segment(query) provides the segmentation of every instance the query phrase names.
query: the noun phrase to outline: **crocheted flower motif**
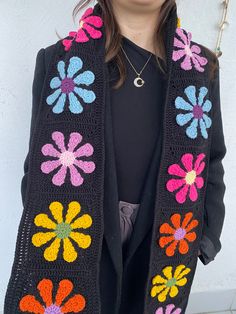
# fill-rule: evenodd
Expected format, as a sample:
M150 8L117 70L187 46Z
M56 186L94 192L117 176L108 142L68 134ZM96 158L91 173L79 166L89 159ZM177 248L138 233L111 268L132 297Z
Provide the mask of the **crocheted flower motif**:
M65 219L63 219L63 205L59 202L52 202L49 207L49 209L54 219L53 221L47 214L39 214L35 217L34 222L37 227L41 227L50 230L45 232L39 232L33 235L32 240L33 246L40 247L45 244L54 239L49 246L44 252L44 258L48 261L54 261L57 259L59 251L61 246L61 242L63 242L63 256L64 260L68 262L72 262L76 260L78 255L74 247L73 243L75 242L79 248L83 249L87 249L91 244L91 238L90 236L78 231L77 229L88 229L92 224L92 219L90 215L86 214L76 218L81 211L81 207L79 203L75 201L69 202L68 208ZM71 243L71 239L73 240Z
M70 280L66 279L60 281L59 284L58 289L55 296L55 300L53 302L53 282L49 279L43 279L38 283L37 288L41 297L39 302L34 295L27 295L23 297L20 301L19 305L20 311L29 313L40 314L55 314L74 313L78 313L84 310L86 303L85 298L80 294L76 294L71 297L65 302L64 301L71 293L73 289L73 284ZM41 304L41 298L44 304Z
M82 135L77 132L71 132L69 140L66 150L65 145L65 141L64 134L58 131L52 132L52 138L59 149L58 151L52 144L46 144L42 147L41 151L44 156L54 157L55 159L44 162L41 165L41 169L43 173L48 174L60 167L56 174L55 173L52 179L52 183L57 186L61 186L65 181L67 171L69 168L70 176L70 181L73 186L78 186L82 185L84 180L80 173L78 169L83 172L87 174L92 173L95 169L95 165L93 161L82 160L82 157L90 157L93 153L94 150L92 145L88 143L85 144L76 149L77 146L81 143L82 139Z
M80 86L83 85L89 86L95 81L95 77L94 72L87 70L76 75L83 68L83 62L81 58L77 57L71 57L69 61L69 65L66 72L65 66L65 62L61 60L57 63L57 68L59 76L53 78L50 82L50 87L54 90L52 94L47 97L46 101L48 105L54 105L52 111L57 114L63 113L67 97L69 101L69 110L74 114L79 114L83 111L83 107L80 100L87 104L93 103L96 98L95 93Z
M174 304L171 304L167 305L164 309L163 307L159 307L156 311L155 314L179 314L183 311L179 308L176 308Z
M181 215L177 213L171 216L170 220L171 220L172 225L165 223L160 226L160 233L165 235L160 237L159 244L161 248L166 248L166 256L173 256L177 247L180 254L185 254L189 251L189 247L188 242L193 242L196 238L196 233L191 230L198 225L198 221L196 219L192 219L193 215L192 211L184 215L184 218L181 224Z
M201 134L206 140L208 137L207 128L210 128L212 124L211 118L206 115L212 108L212 104L210 100L204 100L205 97L209 90L205 87L201 87L199 90L199 94L197 99L196 94L196 86L188 86L184 91L189 101L185 101L183 97L177 97L175 101L175 107L182 110L189 111L189 113L181 113L176 116L176 121L178 125L183 126L187 124L188 122L192 121L190 125L186 129L186 133L189 138L194 139L198 136L198 128L200 127Z
M178 50L174 50L172 56L173 61L177 61L183 58L185 59L181 62L181 68L187 71L187 70L191 70L193 66L194 66L196 70L200 72L204 72L204 67L208 62L208 60L204 57L200 56L201 51L200 47L194 44L193 46L191 43L192 35L190 32L186 32L185 30L181 28L177 28L176 33L178 36L174 38L174 47L178 48Z
M159 274L154 277L153 276L152 282L153 286L151 290L151 297L155 297L157 296L158 301L161 302L165 302L168 295L172 298L176 296L177 295L179 291L178 286L184 286L187 282L187 278L185 277L191 270L184 265L182 264L181 264L176 267L174 274L172 274L173 270L173 266L166 266L162 271L162 272L164 276L159 275Z
M205 167L205 161L201 161L206 157L204 153L198 154L194 163L193 162L194 157L191 153L187 153L181 156L181 161L184 169L177 164L173 164L168 167L168 173L178 178L173 178L169 180L166 185L168 191L171 192L177 191L175 198L178 203L184 203L188 195L191 201L196 201L198 197L198 193L197 189L201 189L204 184L204 179L200 176Z
M65 51L68 51L71 47L72 43L75 39L76 42L81 42L81 43L89 41L90 37L93 39L97 39L101 38L102 34L102 32L95 28L101 28L103 24L103 23L102 19L98 16L92 15L95 8L91 7L90 7L84 13L79 21L79 28L77 32L73 31L69 33L69 36L73 38L69 39L64 39L62 42L65 48Z

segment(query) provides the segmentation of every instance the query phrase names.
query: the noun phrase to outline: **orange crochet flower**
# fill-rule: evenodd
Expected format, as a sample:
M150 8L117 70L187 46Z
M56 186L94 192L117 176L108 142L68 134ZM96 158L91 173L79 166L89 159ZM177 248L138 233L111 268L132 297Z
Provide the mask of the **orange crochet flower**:
M42 279L38 284L37 288L41 297L45 304L44 306L32 295L26 295L20 300L19 307L22 312L25 312L37 314L52 314L77 313L82 311L85 307L85 299L81 294L77 294L70 298L62 305L65 298L67 298L73 289L73 283L69 280L65 279L60 281L58 289L55 297L55 301L53 303L53 282L48 279Z
M188 242L193 242L196 238L196 232L189 232L199 224L197 219L192 220L193 214L192 212L188 212L185 216L181 225L181 215L177 213L172 215L170 219L172 223L173 227L168 223L165 223L160 226L160 233L165 234L169 234L160 237L159 242L160 247L162 248L166 247L166 256L173 256L178 245L179 253L184 254L188 253L189 247Z

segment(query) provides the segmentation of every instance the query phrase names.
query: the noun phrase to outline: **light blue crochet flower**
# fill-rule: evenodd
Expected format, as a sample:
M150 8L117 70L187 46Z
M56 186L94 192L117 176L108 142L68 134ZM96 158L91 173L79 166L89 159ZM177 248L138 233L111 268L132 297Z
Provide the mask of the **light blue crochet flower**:
M178 125L183 126L189 123L191 124L186 128L186 133L189 138L193 139L197 138L198 134L198 130L200 127L201 134L206 140L208 137L207 129L211 127L212 123L211 119L207 114L212 109L212 104L210 100L204 100L204 99L208 92L208 89L205 87L200 87L198 97L197 99L196 92L196 86L188 86L184 91L189 101L184 100L182 97L178 96L175 100L175 108L190 112L186 113L181 113L176 116L176 121Z
M78 86L84 85L88 86L94 82L95 76L93 72L88 70L77 74L83 67L83 61L78 57L70 57L69 64L66 72L64 61L59 61L57 65L57 69L59 73L59 77L55 77L50 81L50 85L51 89L56 90L49 96L48 96L46 101L48 105L54 105L52 112L59 114L59 113L63 112L67 98L68 96L69 102L69 110L74 114L78 114L83 111L83 107L81 103L81 99L85 103L92 103L96 98L95 94L93 91L85 89Z

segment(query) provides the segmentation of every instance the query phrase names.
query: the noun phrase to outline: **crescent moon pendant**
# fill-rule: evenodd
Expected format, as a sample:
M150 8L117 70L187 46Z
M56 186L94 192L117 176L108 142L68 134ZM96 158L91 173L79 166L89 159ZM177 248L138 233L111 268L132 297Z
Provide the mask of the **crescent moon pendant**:
M138 77L137 76L134 80L134 85L137 87L142 87L143 86L145 82L142 78Z

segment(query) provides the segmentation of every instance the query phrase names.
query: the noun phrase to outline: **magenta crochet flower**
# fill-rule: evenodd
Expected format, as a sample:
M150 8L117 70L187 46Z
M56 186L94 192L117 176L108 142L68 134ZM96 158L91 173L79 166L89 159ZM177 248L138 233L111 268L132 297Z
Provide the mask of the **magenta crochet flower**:
M73 41L80 42L85 42L89 41L90 37L94 39L98 39L102 37L102 32L95 28L101 28L103 24L101 17L93 15L94 8L90 7L84 13L79 21L79 28L77 32L72 30L69 34L69 36L73 38L69 39L64 39L62 43L63 43L64 47L67 52L71 47Z
M204 72L204 66L207 64L208 60L204 57L200 56L201 50L200 46L195 45L191 45L192 34L180 28L176 28L176 34L179 36L174 38L174 47L179 48L178 50L174 50L172 56L173 61L177 61L183 58L184 58L182 62L181 63L181 68L185 70L191 70L193 66L194 66L196 70L200 72Z
M93 153L94 150L92 144L87 143L75 149L82 142L82 137L80 133L76 132L71 133L68 144L66 149L65 145L65 141L64 134L58 131L52 132L52 138L59 149L57 149L51 144L46 144L42 147L41 151L44 156L49 156L54 158L41 164L41 169L43 173L48 174L58 168L60 169L54 175L52 179L52 183L57 186L61 186L65 181L66 176L68 169L70 173L70 181L73 186L78 186L82 185L84 180L80 173L83 172L87 174L91 173L95 170L95 166L94 162L86 160L86 157L90 157Z
M181 313L181 309L180 308L176 308L174 304L170 304L168 305L167 305L165 309L163 307L159 307L156 311L155 314L179 314Z
M176 177L169 180L166 185L168 192L172 192L176 191L177 192L175 196L178 203L184 203L188 195L191 201L196 201L198 197L198 193L197 189L201 189L204 184L204 179L200 175L205 167L205 161L201 161L206 157L204 153L198 154L194 163L193 161L194 157L191 153L187 153L181 156L181 160L183 168L177 164L173 164L168 167L168 173Z

